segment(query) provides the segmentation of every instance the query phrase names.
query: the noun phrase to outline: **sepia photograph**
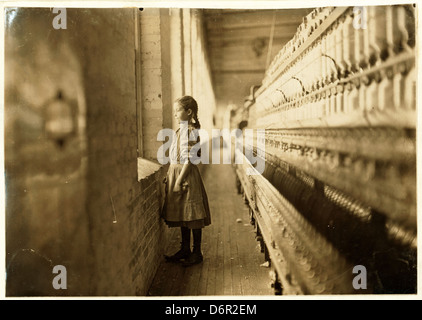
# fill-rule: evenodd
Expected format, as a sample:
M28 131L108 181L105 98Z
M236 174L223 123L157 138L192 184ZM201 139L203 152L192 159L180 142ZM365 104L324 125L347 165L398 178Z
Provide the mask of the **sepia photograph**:
M66 6L54 1L51 6L4 5L4 157L4 208L5 298L61 297L202 298L238 297L275 299L285 297L365 297L396 296L414 298L418 295L417 187L418 7L416 2L369 5L320 5L317 0L296 6L273 0L273 6L227 6L187 7L174 2L174 6L143 6L141 1L130 6L84 7ZM199 311L179 309L173 305L165 314ZM248 305L245 312L252 314L257 310ZM229 313L216 307L215 313Z

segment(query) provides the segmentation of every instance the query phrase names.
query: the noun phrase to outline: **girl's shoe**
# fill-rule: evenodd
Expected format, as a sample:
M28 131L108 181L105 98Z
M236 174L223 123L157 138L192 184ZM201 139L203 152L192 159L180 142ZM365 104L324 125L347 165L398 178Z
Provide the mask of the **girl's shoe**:
M173 262L180 262L181 260L185 260L189 258L191 255L191 253L190 249L182 248L179 251L174 254L175 255L169 256L165 255L165 257L166 261Z
M189 256L182 264L185 268L186 267L197 264L201 263L203 260L203 256L201 252L197 252L193 251Z

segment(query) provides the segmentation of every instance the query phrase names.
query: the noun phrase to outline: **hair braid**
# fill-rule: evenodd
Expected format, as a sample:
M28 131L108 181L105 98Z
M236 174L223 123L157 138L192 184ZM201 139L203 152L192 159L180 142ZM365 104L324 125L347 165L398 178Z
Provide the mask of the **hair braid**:
M196 129L199 129L201 126L199 121L197 112L193 114L192 119L193 117L194 122L193 124Z

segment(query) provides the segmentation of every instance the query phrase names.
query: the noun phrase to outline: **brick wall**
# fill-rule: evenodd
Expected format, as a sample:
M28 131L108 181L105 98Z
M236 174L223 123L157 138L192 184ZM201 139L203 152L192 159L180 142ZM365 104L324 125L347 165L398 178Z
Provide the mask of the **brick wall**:
M142 109L142 123L143 157L150 159L156 159L158 150L161 144L157 139L157 134L160 129L164 127L164 123L169 116L165 111L170 107L168 103L164 105L163 100L167 98L170 87L164 87L165 80L165 75L162 46L164 41L165 33L161 33L162 25L162 18L160 14L160 9L149 8L144 10L140 16L140 29L141 37L140 41L141 59L141 72L142 100L143 104ZM167 91L164 94L163 89Z
M84 57L86 91L93 94L87 94L88 114L87 118L88 146L90 158L88 172L88 204L87 209L90 217L92 242L95 249L96 281L94 294L105 295L145 295L162 255L162 242L163 225L159 218L160 199L158 195L160 171L138 182L137 155L137 102L135 70L135 15L137 11L133 9L97 9L88 11L80 28L86 33L97 32L96 22L105 30L88 41L84 41L81 57ZM154 102L159 96L154 96L156 88L161 88L159 68L151 72L142 71L142 118L157 128L161 128L160 117L162 106ZM155 49L154 34L158 32L152 23L150 28L152 35L141 34L141 41L147 41L150 48ZM145 141L150 140L150 132L146 126L142 132ZM150 67L147 63L143 61L143 67ZM148 73L150 79L143 78ZM88 19L91 15L96 19Z
M156 172L146 179L138 182L137 161L137 124L135 68L135 9L67 9L67 30L54 30L51 25L53 16L49 9L27 9L15 18L16 25L11 24L6 59L8 65L6 115L7 138L6 145L7 191L7 241L9 294L88 295L145 295L162 255L164 230L159 217L160 200L158 180L162 178L162 171ZM55 95L59 89L77 106L79 123L78 135L61 149L44 136L43 125L44 121L42 109L46 100ZM68 290L60 292L51 289L52 265L61 264L68 268ZM47 280L36 283L33 271L39 268ZM29 285L16 285L23 278ZM31 31L40 36L27 36ZM160 83L150 83L160 88ZM147 111L155 109L146 105ZM81 91L84 99L80 99Z

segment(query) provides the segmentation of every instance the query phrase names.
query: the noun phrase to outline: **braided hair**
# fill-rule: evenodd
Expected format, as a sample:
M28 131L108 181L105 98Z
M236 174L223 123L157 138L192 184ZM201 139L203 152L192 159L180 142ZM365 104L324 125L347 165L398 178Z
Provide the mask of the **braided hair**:
M193 97L189 96L184 96L180 98L175 101L180 104L184 109L186 111L190 109L192 113L190 121L192 125L193 125L195 129L200 129L200 123L198 117L198 105L196 101Z

